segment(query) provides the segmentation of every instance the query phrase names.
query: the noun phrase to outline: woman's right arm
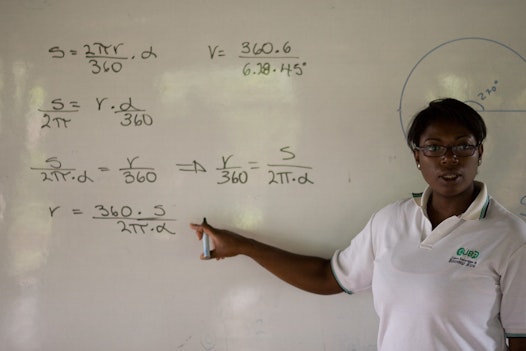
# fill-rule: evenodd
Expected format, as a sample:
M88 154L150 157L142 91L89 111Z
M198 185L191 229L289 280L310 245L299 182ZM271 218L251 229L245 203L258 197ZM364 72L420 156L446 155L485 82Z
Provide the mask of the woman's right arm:
M318 257L295 254L245 237L233 232L214 228L205 222L201 224L190 224L191 228L195 231L199 240L202 240L203 234L207 234L214 244L214 250L211 251L211 258L221 259L238 255L245 255L251 258L277 277L296 287L309 292L326 295L340 293L342 290L335 278L332 272L330 260ZM200 258L204 259L203 254Z

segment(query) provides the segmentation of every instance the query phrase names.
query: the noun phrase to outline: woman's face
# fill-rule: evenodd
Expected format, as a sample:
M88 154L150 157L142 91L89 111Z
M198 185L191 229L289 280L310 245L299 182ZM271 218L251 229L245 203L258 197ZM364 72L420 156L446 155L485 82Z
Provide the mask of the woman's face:
M472 156L462 157L455 156L450 148L444 156L434 157L425 156L423 151L415 150L414 155L417 164L419 164L422 175L433 191L434 196L440 196L451 199L472 196L474 188L474 181L483 151L483 146L479 145ZM477 140L470 130L460 124L441 121L436 121L429 125L420 136L419 147L434 145L445 146L468 145L477 145Z

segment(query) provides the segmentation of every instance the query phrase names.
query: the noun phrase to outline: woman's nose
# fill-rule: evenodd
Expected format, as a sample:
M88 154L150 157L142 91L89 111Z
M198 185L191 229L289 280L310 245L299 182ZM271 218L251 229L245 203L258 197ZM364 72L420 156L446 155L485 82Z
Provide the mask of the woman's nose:
M444 164L456 164L459 162L458 158L453 152L451 149L446 150L446 152L447 153L442 156L441 157L441 163Z

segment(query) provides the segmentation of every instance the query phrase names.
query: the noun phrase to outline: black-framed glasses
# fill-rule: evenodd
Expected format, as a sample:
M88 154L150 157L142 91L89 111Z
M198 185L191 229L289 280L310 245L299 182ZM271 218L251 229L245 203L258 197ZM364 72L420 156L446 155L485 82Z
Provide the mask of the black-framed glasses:
M465 144L449 146L439 145L433 144L431 145L426 145L421 147L415 146L414 147L415 150L422 151L425 156L432 157L440 157L445 155L450 149L454 155L460 157L468 157L473 156L475 152L480 144L475 145Z

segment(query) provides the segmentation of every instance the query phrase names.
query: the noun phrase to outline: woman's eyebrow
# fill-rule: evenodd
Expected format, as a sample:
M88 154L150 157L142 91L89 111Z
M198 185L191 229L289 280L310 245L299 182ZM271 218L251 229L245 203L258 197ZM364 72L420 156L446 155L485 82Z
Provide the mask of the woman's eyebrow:
M467 139L475 139L475 137L473 135L469 134L465 135L462 135L458 136L455 138L456 140ZM424 140L424 142L431 141L438 141L438 142L442 141L442 138L438 137L429 137Z

